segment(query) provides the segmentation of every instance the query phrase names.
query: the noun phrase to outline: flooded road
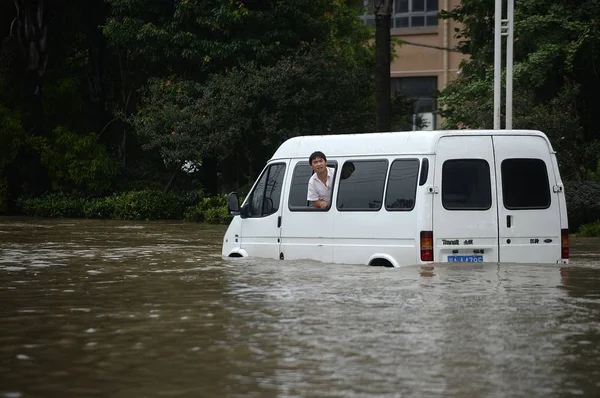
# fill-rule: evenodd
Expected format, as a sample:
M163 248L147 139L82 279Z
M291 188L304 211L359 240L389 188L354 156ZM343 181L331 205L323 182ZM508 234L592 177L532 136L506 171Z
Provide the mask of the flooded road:
M600 239L577 239L572 246L572 263L568 266L502 264L436 265L429 267L388 268L254 259L222 259L219 252L225 227L176 222L136 222L0 218L0 398L53 397L539 397L600 396Z

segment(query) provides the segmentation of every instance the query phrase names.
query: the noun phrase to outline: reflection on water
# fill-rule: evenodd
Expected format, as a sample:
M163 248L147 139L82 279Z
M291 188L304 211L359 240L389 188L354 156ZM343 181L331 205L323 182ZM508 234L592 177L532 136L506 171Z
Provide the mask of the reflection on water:
M146 396L215 397L382 397L417 396L474 397L600 395L600 273L599 240L575 240L572 251L574 258L570 266L502 264L438 264L400 269L254 259L220 259L220 248L224 227L162 222L144 223L79 220L40 220L0 218L0 397L121 397Z

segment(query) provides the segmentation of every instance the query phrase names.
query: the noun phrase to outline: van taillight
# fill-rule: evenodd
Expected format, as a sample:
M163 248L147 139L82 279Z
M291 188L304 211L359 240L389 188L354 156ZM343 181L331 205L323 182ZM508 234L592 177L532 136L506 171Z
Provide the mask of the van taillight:
M433 250L433 231L421 231L420 236L420 253L421 261L434 261Z
M568 259L569 257L569 238L568 229L562 229L561 232L561 258L564 259Z

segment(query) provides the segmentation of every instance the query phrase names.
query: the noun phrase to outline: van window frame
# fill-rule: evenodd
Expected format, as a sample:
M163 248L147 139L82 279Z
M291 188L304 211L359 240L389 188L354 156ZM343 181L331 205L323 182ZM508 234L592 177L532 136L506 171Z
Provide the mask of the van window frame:
M422 178L421 167L421 159L417 158L396 158L389 163L386 181L384 189L384 206L387 211L394 212L400 211L405 212L410 212L415 208L416 204L416 199L418 186L420 186L420 179ZM408 208L408 207L403 208L387 207L387 200L391 178L392 169L395 162L399 162L400 161L405 161L416 162L417 168L416 175L414 181L414 194L412 200L412 207Z
M334 191L336 186L336 180L338 168L338 160L327 160L327 167L334 168L334 173L332 181L330 204L325 208L316 208L311 205L308 200L305 199L306 206L294 206L289 202L292 198L292 188L294 184L294 179L296 171L299 166L308 166L311 170L311 174L309 178L314 174L312 168L308 162L298 161L294 166L292 170L292 174L290 180L288 198L288 210L294 212L327 212L332 208L332 204L334 195ZM308 179L306 182L305 198L308 192Z
M427 183L429 171L429 159L427 158L422 158L421 161L421 168L419 174L419 179L418 186L422 186Z
M377 212L382 210L385 206L384 200L385 196L386 184L388 179L390 168L390 161L386 158L370 158L348 159L345 160L344 163L351 162L355 165L356 170L358 164L362 163L371 162L380 162L385 163L386 167L382 186L381 195L381 206L378 208L339 208L339 202L341 183L336 193L336 207L337 211L344 212Z

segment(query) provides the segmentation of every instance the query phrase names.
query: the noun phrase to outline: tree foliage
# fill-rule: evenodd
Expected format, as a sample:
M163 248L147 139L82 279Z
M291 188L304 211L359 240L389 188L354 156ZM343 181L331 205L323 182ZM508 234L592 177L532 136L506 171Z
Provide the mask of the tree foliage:
M84 2L29 0L0 3L0 114L2 118L0 173L0 211L5 211L20 195L37 196L47 190L112 191L129 187L170 186L176 174L183 178L182 186L204 186L210 193L215 191L214 180L223 164L233 176L237 168L248 168L248 156L238 161L233 149L249 141L258 130L248 128L237 131L234 123L243 123L256 105L244 104L238 110L213 95L221 90L229 99L236 98L234 80L251 77L242 87L251 90L263 90L254 94L261 105L269 103L260 116L249 115L255 125L265 124L271 132L267 147L292 132L283 132L283 126L267 120L267 115L276 114L275 102L289 113L292 106L283 102L294 96L296 109L302 108L301 100L312 101L312 106L327 109L333 119L328 123L320 119L315 126L333 125L343 111L357 118L365 112L357 99L347 97L352 93L368 103L371 99L365 85L373 78L368 74L357 87L350 87L369 66L369 31L357 18L360 0L173 0L89 0ZM304 62L308 68L313 48L319 48L326 59L335 64L312 78L302 77L304 83L332 88L333 70L340 76L349 75L331 94L322 91L314 98L316 87L301 93L290 93L293 74L283 75L284 62ZM202 160L201 182L197 182L178 171L183 159ZM262 79L285 85L286 96L258 82ZM214 111L209 120L199 120L198 115L210 108ZM252 152L256 163L266 155ZM316 116L297 115L308 120ZM324 104L330 98L335 104ZM151 129L162 132L151 135Z
M355 1L294 0L271 2L224 2L214 1L177 3L168 17L151 21L126 17L109 19L104 32L122 46L135 46L137 53L153 62L159 58L155 52L167 47L166 56L170 66L163 75L154 77L144 90L138 113L130 119L145 149L158 152L166 164L178 166L184 160L202 161L212 158L249 171L242 176L242 180L252 179L268 155L285 139L300 134L319 134L371 130L373 91L373 49L369 44L369 31L357 18L359 8L351 6ZM130 0L111 1L115 6L136 3ZM119 7L120 16L128 10ZM141 32L135 38L129 31Z
M354 65L355 59L332 49L316 47L307 53L282 59L273 66L261 66L252 62L231 69L224 73L212 75L203 85L189 80L154 80L142 100L141 110L133 122L144 143L145 149L158 149L165 160L175 162L184 159L200 161L207 156L215 155L222 160L241 155L249 166L259 167L281 142L288 138L299 135L357 132L372 129L372 75L366 57L363 66Z
M593 114L599 103L596 93L600 87L600 79L596 72L600 55L598 51L600 40L600 32L596 21L600 6L600 0L585 0L578 2L560 0L549 3L544 0L522 0L515 3L514 33L514 71L513 126L517 128L530 128L541 129L549 135L561 158L561 164L566 176L584 180L588 174L587 170L596 168L598 147L596 131ZM448 12L442 12L442 18L452 18L462 23L463 27L456 32L462 51L471 57L462 63L460 77L449 85L439 97L445 128L491 128L493 124L493 74L494 0L463 0L460 6Z

